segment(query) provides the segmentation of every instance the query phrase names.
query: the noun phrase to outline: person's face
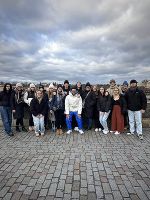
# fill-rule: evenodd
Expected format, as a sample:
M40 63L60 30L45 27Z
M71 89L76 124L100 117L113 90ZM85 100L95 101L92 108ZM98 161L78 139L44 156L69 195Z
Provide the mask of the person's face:
M115 86L115 82L113 81L111 82L110 83L111 86Z
M95 86L93 86L93 91L96 92L97 91L97 87Z
M76 89L72 89L71 92L73 96L76 94Z
M60 86L58 89L58 93L61 94L62 92L62 88Z
M40 91L43 92L45 90L42 88L40 88Z
M128 90L128 86L127 85L123 85L122 89L124 90L122 91L127 91Z
M130 86L132 88L136 88L137 87L137 83L131 83Z
M104 88L102 86L100 89L100 93L103 94L104 92Z
M114 89L114 95L118 95L119 94L119 90L118 89Z
M57 90L55 89L53 89L53 95L56 95L57 94Z
M68 88L70 86L68 85L70 84L66 83L64 84L65 88Z
M43 95L44 94L40 91L37 91L37 98L41 98Z
M35 87L31 87L31 91L35 91Z
M6 91L9 91L10 89L10 85L6 85Z
M20 91L22 90L22 87L18 86L20 87L17 87L17 90Z
M81 83L79 81L77 84L78 89L79 88L81 87Z
M86 86L86 91L90 91L91 90L90 86Z

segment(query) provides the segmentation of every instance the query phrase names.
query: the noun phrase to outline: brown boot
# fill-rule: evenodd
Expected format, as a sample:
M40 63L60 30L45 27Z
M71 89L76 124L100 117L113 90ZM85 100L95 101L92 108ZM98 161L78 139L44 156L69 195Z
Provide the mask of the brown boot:
M57 129L56 131L56 135L60 135L60 129Z
M64 134L63 133L62 129L60 129L60 135Z

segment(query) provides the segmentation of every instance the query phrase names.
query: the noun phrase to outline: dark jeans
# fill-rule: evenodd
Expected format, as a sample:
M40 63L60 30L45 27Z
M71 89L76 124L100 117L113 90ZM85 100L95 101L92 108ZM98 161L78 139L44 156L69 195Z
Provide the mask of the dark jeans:
M6 133L9 134L13 131L11 129L12 119L12 112L11 107L1 106L0 107L1 116L4 127Z
M64 119L64 110L59 109L55 111L56 125L57 130L58 129L62 129L64 120L63 117Z
M29 126L34 126L32 114L29 110Z
M19 123L23 128L23 118L17 118L16 121L16 126L19 126Z

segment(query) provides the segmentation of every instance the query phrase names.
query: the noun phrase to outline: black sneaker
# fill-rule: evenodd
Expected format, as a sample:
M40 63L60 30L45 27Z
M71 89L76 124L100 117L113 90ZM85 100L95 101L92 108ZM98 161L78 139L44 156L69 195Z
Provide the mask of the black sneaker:
M22 131L18 128L20 127L16 127L16 132L20 132Z
M27 132L29 131L23 126L22 129L22 131Z

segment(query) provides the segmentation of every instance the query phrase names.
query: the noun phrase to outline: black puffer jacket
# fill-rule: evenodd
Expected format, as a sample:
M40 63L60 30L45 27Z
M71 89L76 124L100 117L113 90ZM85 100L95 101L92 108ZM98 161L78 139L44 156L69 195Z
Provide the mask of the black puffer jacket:
M12 85L10 83L6 83L4 86L3 92L2 90L0 93L0 106L4 106L9 107L11 106L11 96L14 91L12 89ZM6 85L10 85L10 89L8 92L6 89Z
M111 110L112 109L111 102L111 96L110 95L106 96L99 95L97 101L97 110L103 112L107 112Z
M44 98L42 99L40 103L39 102L37 98L35 98L31 100L30 109L31 113L35 116L40 115L41 114L45 116L47 109L47 103Z
M135 90L129 89L128 90L125 95L125 96L127 103L127 108L132 111L137 111L142 110L140 109L146 110L147 105L147 101L146 96L143 91L138 89L137 87Z

